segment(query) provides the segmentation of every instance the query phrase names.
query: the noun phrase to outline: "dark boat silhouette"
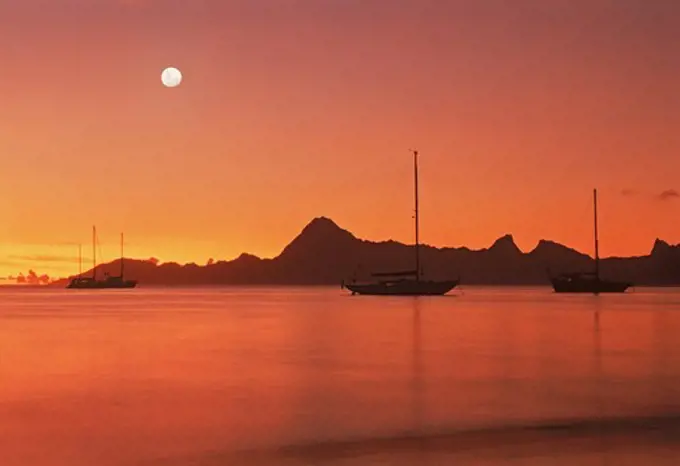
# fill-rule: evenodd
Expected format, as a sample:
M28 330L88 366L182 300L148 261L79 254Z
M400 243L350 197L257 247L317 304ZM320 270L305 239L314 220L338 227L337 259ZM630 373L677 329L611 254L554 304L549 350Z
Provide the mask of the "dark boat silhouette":
M454 289L459 283L459 279L438 281L432 280L425 280L421 279L420 260L418 189L418 152L413 150L414 160L415 200L415 269L407 271L372 273L372 276L380 279L375 281L366 283L357 283L354 279L350 284L343 281L342 285L354 294L371 295L405 295L409 296L430 295L443 295Z
M595 268L593 272L564 273L550 279L555 292L562 293L624 293L633 283L618 281L608 280L601 278L599 264L600 260L599 255L598 227L597 206L597 191L595 188L593 192L594 212L594 233L595 255Z
M123 235L121 232L121 248L120 275L116 276L105 275L103 279L97 279L96 248L96 227L93 226L93 268L91 277L86 277L82 276L82 271L79 271L79 275L71 280L66 288L75 289L109 289L134 288L137 284L137 280L124 280L124 274Z

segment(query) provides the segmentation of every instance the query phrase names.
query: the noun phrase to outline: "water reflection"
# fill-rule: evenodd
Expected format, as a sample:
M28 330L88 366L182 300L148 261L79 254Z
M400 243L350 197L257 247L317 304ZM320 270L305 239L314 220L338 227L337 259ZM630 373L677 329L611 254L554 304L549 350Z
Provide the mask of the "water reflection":
M413 415L415 435L419 438L419 449L421 453L420 464L428 464L426 443L424 434L426 426L425 427L426 412L425 397L426 389L425 384L426 378L422 353L422 343L421 302L423 298L415 297L412 300L412 312L413 316L412 325L412 352L413 370L412 375Z
M655 448L648 440L648 426L673 425L659 418L677 408L680 365L675 339L680 332L680 313L673 310L680 299L655 291L620 297L561 297L540 289L468 289L464 298L352 299L338 296L337 289L300 289L140 290L130 296L53 294L0 297L0 448L3 466L121 466L155 464L235 465L225 456L244 449L271 455L260 464L285 464L282 458L297 457L297 464L485 464L507 464L508 458L541 458L554 465L561 454L580 465L617 464L633 444L646 455ZM587 460L580 457L568 445L586 442ZM662 464L657 456L648 456L649 464Z
M605 380L603 372L602 353L602 334L600 322L601 322L602 303L601 296L593 296L593 332L594 342L593 346L594 350L593 355L595 382L598 386L596 390L596 398L597 414L600 419L604 419L606 415L605 399L605 390L602 386ZM601 457L601 466L608 466L609 462L608 460L606 439L601 427L597 433L597 449Z

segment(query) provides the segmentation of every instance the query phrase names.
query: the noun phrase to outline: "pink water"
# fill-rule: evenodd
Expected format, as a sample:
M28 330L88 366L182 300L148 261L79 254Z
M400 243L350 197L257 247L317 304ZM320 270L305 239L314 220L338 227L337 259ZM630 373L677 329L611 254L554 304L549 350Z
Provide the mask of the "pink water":
M446 297L417 298L351 297L336 288L247 288L149 289L98 291L30 289L0 288L0 465L9 466L292 464L489 464L552 464L678 464L680 429L680 291L668 289L642 289L620 296L559 296L544 288L466 288ZM569 428L550 429L566 421Z

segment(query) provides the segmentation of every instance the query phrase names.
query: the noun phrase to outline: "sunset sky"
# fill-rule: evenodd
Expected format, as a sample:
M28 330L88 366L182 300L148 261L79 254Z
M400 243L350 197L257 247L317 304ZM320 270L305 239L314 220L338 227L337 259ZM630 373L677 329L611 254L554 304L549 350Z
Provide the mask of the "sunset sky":
M502 234L511 233L522 250L531 250L542 237L592 253L592 187L600 188L601 255L647 254L656 236L676 244L680 239L680 1L671 0L225 0L0 0L0 276L33 270L56 276L77 272L77 242L89 253L90 225L97 224L105 260L116 258L119 231L126 231L127 256L204 264L209 258L230 259L246 251L266 258L276 255L314 216L328 216L363 239L412 241L412 147L421 152L421 238L436 246L487 247ZM167 66L177 66L185 76L182 85L172 90L161 86L160 73Z

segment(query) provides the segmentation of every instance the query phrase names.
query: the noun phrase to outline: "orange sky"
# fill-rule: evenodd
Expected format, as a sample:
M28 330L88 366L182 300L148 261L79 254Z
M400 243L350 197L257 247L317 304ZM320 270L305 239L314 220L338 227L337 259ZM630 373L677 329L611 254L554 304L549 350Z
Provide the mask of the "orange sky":
M680 190L680 2L635 0L464 0L184 0L0 0L0 276L31 269L56 275L76 272L77 242L88 244L91 224L98 224L105 260L115 258L118 231L126 231L129 256L204 263L209 257L231 259L243 251L273 257L314 216L326 215L363 238L412 241L412 168L409 147L421 149L422 240L435 245L486 247L502 234L512 233L521 249L529 250L543 237L591 252L591 188L600 187L602 255L647 254L655 237L680 243L680 197L658 198L661 191ZM181 68L185 79L179 88L167 89L160 84L160 71L169 64Z

